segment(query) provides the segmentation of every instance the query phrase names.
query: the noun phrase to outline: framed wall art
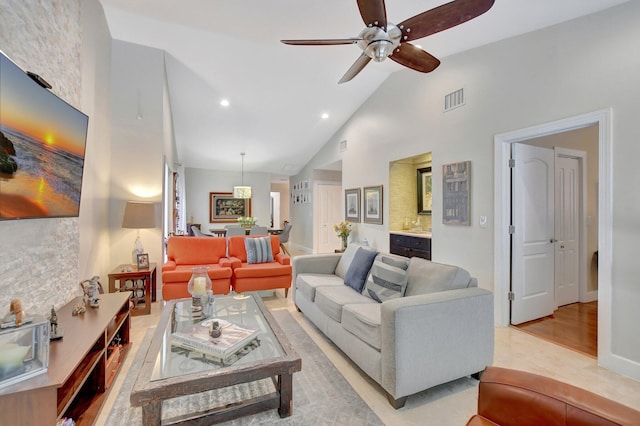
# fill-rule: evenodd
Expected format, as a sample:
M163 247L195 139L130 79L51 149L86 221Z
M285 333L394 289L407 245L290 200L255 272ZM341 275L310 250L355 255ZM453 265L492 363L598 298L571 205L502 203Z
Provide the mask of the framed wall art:
M471 161L465 161L444 165L443 166L443 224L469 226L470 224L470 183Z
M383 224L383 185L375 186L364 187L364 222L374 224Z
M426 167L417 169L417 195L418 215L431 215L432 211L432 174L431 167Z
M345 189L345 219L351 222L361 222L361 192L360 188L354 188L352 189Z
M247 217L251 216L251 199L246 199L234 198L232 192L210 192L210 223L231 222L236 222L239 217Z

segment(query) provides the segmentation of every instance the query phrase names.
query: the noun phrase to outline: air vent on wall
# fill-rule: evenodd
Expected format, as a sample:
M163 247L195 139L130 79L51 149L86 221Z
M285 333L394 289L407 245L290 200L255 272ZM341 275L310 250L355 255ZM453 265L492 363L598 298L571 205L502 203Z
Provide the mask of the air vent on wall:
M344 140L340 142L340 152L343 152L347 150L347 142L348 141Z
M464 105L466 101L465 98L464 88L461 88L444 96L444 112L446 112Z

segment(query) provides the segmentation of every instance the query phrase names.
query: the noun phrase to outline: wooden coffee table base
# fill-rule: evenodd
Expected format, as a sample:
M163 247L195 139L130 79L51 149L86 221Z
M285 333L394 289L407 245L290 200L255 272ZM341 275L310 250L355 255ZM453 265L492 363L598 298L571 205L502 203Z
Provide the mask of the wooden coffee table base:
M278 391L222 407L217 407L203 412L191 413L162 420L162 401L154 401L142 407L142 422L143 426L170 425L187 425L191 426L200 425L204 426L227 421L273 409L277 409L281 419L291 416L293 411L292 392L292 374L282 374L273 379ZM187 391L187 395L193 392Z
M164 307L162 316L152 338L130 396L131 406L142 407L142 422L145 426L168 425L206 425L227 421L268 410L277 409L281 418L291 416L293 409L293 374L301 370L302 361L271 314L266 308L257 294L252 294L245 300L237 300L231 296L220 296L216 298L215 305L220 319L241 320L250 322L254 328L259 327L263 330L260 335L261 344L241 361L225 366L218 366L210 363L196 364L194 370L172 369L172 361L182 365L183 354L171 352L171 347L167 348L175 322L174 313L179 312L183 326L194 319L187 317L191 310L191 299L172 300ZM257 383L255 396L243 392L242 401L220 401L221 406L214 407L215 401L203 411L185 413L171 418L162 419L164 401L189 395L197 395L207 391L220 390L233 386L261 381L266 383ZM195 358L191 358L192 363L201 363ZM158 372L165 375L158 377Z

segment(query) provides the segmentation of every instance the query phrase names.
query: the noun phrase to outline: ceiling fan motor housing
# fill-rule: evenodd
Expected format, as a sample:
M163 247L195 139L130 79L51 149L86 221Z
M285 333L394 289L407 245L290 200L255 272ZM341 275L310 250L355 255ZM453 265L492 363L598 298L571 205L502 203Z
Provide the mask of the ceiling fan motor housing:
M377 26L371 26L364 29L358 36L362 39L357 43L364 53L376 62L381 62L393 53L394 49L400 44L401 36L401 30L396 26L388 22L387 27L387 31Z

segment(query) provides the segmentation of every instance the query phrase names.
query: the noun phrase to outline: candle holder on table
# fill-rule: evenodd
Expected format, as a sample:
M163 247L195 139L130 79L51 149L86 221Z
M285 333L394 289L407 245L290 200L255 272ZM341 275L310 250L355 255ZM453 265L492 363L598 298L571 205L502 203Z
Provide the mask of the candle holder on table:
M194 317L202 315L203 306L208 302L209 294L212 290L212 283L208 275L208 267L194 267L192 270L192 275L187 285L187 289L192 297L192 309Z

